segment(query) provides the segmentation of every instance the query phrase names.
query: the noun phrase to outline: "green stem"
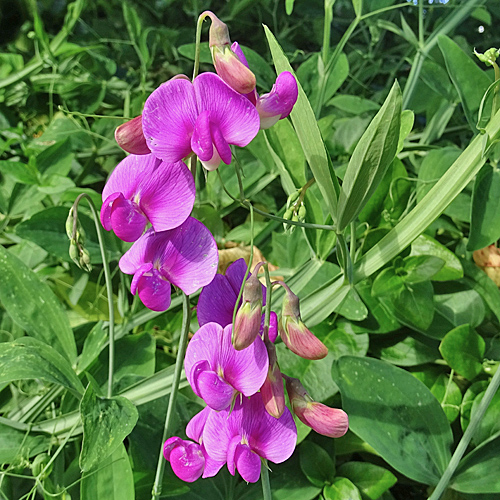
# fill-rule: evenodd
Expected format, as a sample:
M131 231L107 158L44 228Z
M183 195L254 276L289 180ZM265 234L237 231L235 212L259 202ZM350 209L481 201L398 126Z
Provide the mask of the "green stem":
M264 334L264 340L265 342L269 341L269 330L271 310L272 304L271 305L272 299L272 286L269 271L269 266L267 262L264 266L266 283L266 307L265 311Z
M495 115L499 108L499 103L498 94L499 96L498 84L494 90L494 94L492 106L492 116ZM496 62L493 62L492 65L494 69L495 81L497 83L500 79L500 69Z
M261 478L263 494L263 500L272 500L272 498L269 477L269 471L267 465L267 461L264 459L262 459L261 470Z
M114 359L114 310L112 284L111 276L109 268L109 264L103 238L102 229L100 223L100 218L90 196L86 193L82 193L76 199L73 206L73 215L74 219L73 232L75 233L76 229L77 211L79 203L83 197L88 201L93 217L95 225L101 254L105 280L108 302L109 326L109 357L108 380L107 396L109 399L112 395L113 389Z
M182 328L177 355L171 393L169 399L162 440L161 444L155 480L152 491L152 500L158 500L160 497L165 465L165 459L163 455L163 444L169 436L171 422L179 389L179 384L183 367L185 354L190 326L191 311L190 309L189 296L183 293L183 319Z
M352 265L354 265L355 261L356 249L356 225L354 221L350 223L350 244L349 248L350 252L350 257Z
M197 75L198 75L200 59L200 50L201 38L202 26L204 21L207 16L206 11L199 16L196 29L195 50L195 56L193 74L193 82Z
M331 26L333 15L332 11L333 9L333 4L335 0L332 3L332 0L324 0L324 9L325 13L324 18L323 44L322 49L322 56L323 64L326 65L328 61L329 52L330 48Z
M439 482L434 491L428 500L438 500L444 492L460 462L474 434L495 394L500 386L500 370L496 371L485 393L474 414L451 459Z
M418 13L418 37L420 46L424 46L424 33L423 12L424 8L423 4L423 0L419 0L418 5L419 12Z

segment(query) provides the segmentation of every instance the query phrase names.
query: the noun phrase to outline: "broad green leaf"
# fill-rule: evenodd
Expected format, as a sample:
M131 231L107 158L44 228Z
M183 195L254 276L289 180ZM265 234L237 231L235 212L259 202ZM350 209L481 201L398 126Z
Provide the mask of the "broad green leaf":
M300 463L301 469L304 474L313 485L321 488L327 483L331 483L335 477L335 466L333 461L324 448L310 441L306 441L301 444L299 449L300 453Z
M373 500L377 500L383 493L396 484L397 478L389 471L379 466L366 462L352 462L343 463L338 469L337 474L350 480L360 491L363 496Z
M344 300L336 310L337 313L349 320L354 321L361 321L365 319L368 315L368 310L359 296L355 288L351 287L347 295Z
M403 150L405 140L408 136L413 128L415 116L412 110L404 109L401 115L400 132L399 136L397 149L396 154L397 154Z
M66 232L65 225L69 210L65 207L60 206L56 207L51 207L36 213L29 219L22 222L16 226L16 234L22 238L33 242L52 254L67 262L71 262L69 255L69 240ZM80 222L86 234L85 247L90 253L91 262L95 264L102 263L102 259L94 222L80 210L78 216ZM105 234L105 241L108 252L111 251L112 259L116 258L120 255L117 250L113 239L109 234Z
M0 422L0 464L8 463L9 464L18 463L20 464L31 457L48 450L51 445L51 437L46 434L37 434L26 431L19 430Z
M469 380L474 379L482 370L482 365L485 349L485 343L483 338L479 335L467 324L455 328L446 334L441 343L439 348L442 355L452 369Z
M476 445L478 445L500 432L500 419L498 418L500 410L500 392L497 391L485 412L473 436L472 442ZM472 404L470 415L471 422L474 419L479 405L485 394L485 390L476 396Z
M400 275L396 274L396 270L392 267L382 270L375 279L372 286L372 295L375 297L381 297L385 295L396 295L400 293L404 290L404 281Z
M341 94L333 97L327 104L343 111L350 114L359 115L367 112L376 111L380 110L380 105L373 101L354 95Z
M83 472L87 472L102 464L102 461L118 451L123 441L133 429L138 419L138 413L136 408L126 397L118 396L110 399L98 396L90 383L80 404L80 412L83 425L83 442L80 457L80 466Z
M500 171L487 163L481 170L476 177L472 199L471 223L467 250L472 251L484 248L497 241L500 237Z
M445 35L440 35L438 38L438 44L445 60L446 66L451 79L459 95L467 119L472 130L476 133L477 116L481 100L489 85L492 83L486 72L482 71L479 67L455 42Z
M414 366L426 363L432 362L439 358L439 352L436 346L432 345L430 340L426 339L425 337L419 338L409 335L402 338L399 336L392 336L388 339L369 347L383 360L398 366Z
M39 182L37 169L30 163L25 164L20 162L10 161L0 161L0 171L3 175L7 175L11 176L18 182L25 184L38 184Z
M345 355L359 356L363 357L367 354L369 342L369 336L364 329L357 326L349 321L344 321L340 320L335 323L335 327L333 330L331 325L327 321L317 326L314 330L318 336L328 348L335 360Z
M438 402L425 385L406 371L376 359L345 356L339 359L333 366L332 375L342 394L342 406L349 416L350 429L375 449L377 453L393 467L403 474L414 480L431 485L437 484L451 457L450 448L453 439L451 430L446 417Z
M44 283L22 262L10 254L4 247L0 245L0 267L2 274L0 281L0 301L12 319L31 336L47 343L72 362L76 359L76 347L74 337L67 318L60 305L50 288Z
M326 500L362 500L360 492L356 486L348 479L343 477L338 477L332 484L325 487L323 491L323 495Z
M49 345L34 338L28 337L23 337L10 342L0 343L0 383L26 379L40 379L61 385L72 391L75 396L79 398L84 392L83 386L67 359Z
M483 443L468 454L461 460L457 469L450 482L450 487L455 490L466 493L500 493L500 474L498 474L500 467L500 436L489 440Z
M286 0L285 5L286 14L289 15L291 15L293 11L294 1L295 0Z
M450 80L447 72L445 68L432 60L431 58L426 58L423 64L420 75L423 81L435 92L443 97L449 102L453 102L457 97L456 91Z
M412 243L410 256L427 255L432 255L444 261L444 265L437 273L432 276L432 281L441 281L456 280L463 277L463 269L459 259L455 255L443 245L428 235L422 234Z
M443 268L444 262L441 258L434 256L426 256L422 255L420 256L409 256L404 259L404 268L405 274L401 277L405 283L412 284L419 283L431 279Z
M460 326L465 324L469 324L474 328L478 326L483 322L485 314L485 308L481 296L474 290L463 290L455 293L434 295L434 305L436 312L448 320L454 326Z
M490 382L486 380L480 380L473 383L467 390L464 395L463 400L461 407L461 424L462 430L464 433L470 422L472 406L475 400L478 395L484 393Z
M393 86L384 104L372 121L358 143L353 153L345 174L339 198L337 217L338 225L338 231L342 231L360 212L376 189L386 172L396 153L400 131L401 107L401 93L397 81Z
M71 150L71 143L69 137L65 137L65 138L48 147L38 154L36 158L36 164L38 171L43 174L44 178L48 178L51 176L56 175L66 177L70 172L74 158L74 155Z
M134 500L135 498L133 473L128 455L124 445L120 442L118 446L100 465L98 470L83 476L81 484L81 500Z
M337 203L337 198L333 182L330 173L327 156L321 136L313 110L300 84L297 81L298 85L299 97L290 115L293 124L308 163L321 191L322 195L334 222L336 221ZM293 75L294 72L276 39L267 26L263 26L265 31L277 73L284 71L290 71Z
M450 423L452 423L458 416L461 407L462 399L462 394L458 386L453 379L450 379L450 376L442 373L436 380L430 389L436 398L440 403Z
M85 340L83 347L83 349L78 361L78 368L79 372L85 371L98 356L104 347L108 339L108 331L103 328L103 322L99 321L92 329Z

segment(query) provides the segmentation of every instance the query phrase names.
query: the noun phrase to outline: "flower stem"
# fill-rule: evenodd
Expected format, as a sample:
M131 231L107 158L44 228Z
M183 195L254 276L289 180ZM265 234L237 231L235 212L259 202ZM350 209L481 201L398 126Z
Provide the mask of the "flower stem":
M269 471L267 466L267 462L264 458L261 465L261 478L263 493L263 500L272 500L272 498L269 477Z
M195 50L195 56L193 74L192 78L194 82L194 80L198 74L199 69L200 57L200 49L201 39L202 25L207 15L206 11L199 16L196 29Z
M183 293L183 320L181 333L177 355L171 393L169 399L162 440L160 450L155 480L152 491L152 500L158 500L160 497L164 472L165 462L163 455L163 444L169 436L170 428L173 412L175 407L184 360L190 326L191 311L190 309L189 296Z
M265 311L264 334L264 340L266 343L269 339L269 331L270 319L272 303L272 286L269 273L269 267L268 263L265 263L264 268L265 272L266 286L266 307Z
M478 406L477 410L474 415L462 437L446 469L432 494L427 500L438 500L444 492L460 462L475 432L500 385L500 370L497 370L489 384L481 401Z
M109 268L109 264L103 238L102 229L100 223L100 219L95 206L90 196L85 193L81 193L76 199L73 206L73 235L75 235L76 230L77 212L79 203L84 198L88 201L93 217L96 229L102 260L104 274L107 294L109 322L108 326L109 338L109 348L108 379L107 396L109 399L112 395L113 389L114 360L114 310L112 284L111 276Z

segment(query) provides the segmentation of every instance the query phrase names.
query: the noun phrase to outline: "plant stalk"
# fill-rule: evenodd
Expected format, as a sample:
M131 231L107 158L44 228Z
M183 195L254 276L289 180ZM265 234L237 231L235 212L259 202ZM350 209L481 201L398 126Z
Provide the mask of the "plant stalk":
M261 468L261 479L263 494L263 500L272 500L272 499L269 476L269 471L267 465L267 460L263 459L262 461Z

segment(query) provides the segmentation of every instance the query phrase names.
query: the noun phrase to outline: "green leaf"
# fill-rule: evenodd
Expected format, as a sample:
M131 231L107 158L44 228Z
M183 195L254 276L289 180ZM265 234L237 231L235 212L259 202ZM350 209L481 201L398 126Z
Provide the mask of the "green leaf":
M399 136L397 149L396 154L397 154L403 150L405 140L408 136L413 128L415 116L412 110L404 109L401 115L400 132Z
M372 286L372 295L375 297L381 297L385 295L398 294L403 291L404 287L404 282L401 276L398 275L393 267L382 270L375 279Z
M130 462L124 445L120 443L113 453L103 462L98 470L92 473L83 476L81 484L81 500L134 500L135 496L134 487L134 479Z
M368 315L368 310L359 296L359 295L353 286L348 292L348 293L344 300L336 310L337 313L349 320L354 321L361 321L365 319Z
M476 448L462 459L450 483L450 487L457 491L468 493L500 493L500 474L497 473L500 469L500 436L487 441Z
M371 346L371 349L383 360L398 366L414 366L434 361L439 358L439 352L436 346L432 345L424 336L421 340L411 335L409 335L400 340L400 336L392 336L385 342Z
M439 348L442 355L452 369L469 380L474 379L482 370L482 365L485 349L485 343L483 338L479 335L467 324L456 327L446 334L441 343Z
M373 500L377 500L380 496L397 482L397 478L389 471L379 466L366 462L353 462L343 463L338 469L337 474L350 480L360 491L363 496Z
M286 0L285 5L286 14L289 15L291 15L293 11L294 1L295 0Z
M330 485L326 486L323 491L323 495L326 500L362 500L360 492L356 486L347 478L339 477Z
M34 338L23 337L11 342L0 343L0 383L26 379L40 379L61 385L69 389L79 398L84 392L84 388L76 374L67 360L49 345Z
M79 372L86 370L97 357L104 347L108 339L108 331L103 328L103 322L99 321L92 329L85 340L83 347L83 349L78 361L78 368Z
M470 229L469 240L467 246L468 251L478 250L488 246L500 239L500 171L487 163L480 171L475 179L472 201L471 224Z
M363 8L363 0L352 0L352 2L356 17L358 18L361 16Z
M373 101L354 95L341 94L333 97L327 104L343 111L354 115L358 115L369 112L373 111L377 111L380 109L380 105Z
M0 421L0 463L3 464L7 463L12 464L17 462L21 463L25 460L49 449L51 442L51 436L44 434L37 434L19 430L4 424Z
M76 357L76 347L74 337L66 315L63 311L60 304L47 284L39 280L38 276L27 267L18 259L12 256L4 247L0 245L0 267L2 274L0 281L0 299L5 309L12 319L31 336L43 341L48 344L72 362Z
M342 231L360 212L376 189L386 172L396 153L400 131L401 107L401 94L399 85L395 82L384 104L372 121L356 146L346 171L340 193L337 213L338 231Z
M83 425L83 442L80 457L80 468L85 472L92 470L108 457L119 450L123 441L133 429L138 419L138 413L136 408L126 397L118 396L110 399L98 396L90 383L80 403L80 412Z
M443 281L456 280L463 277L463 269L459 259L455 255L455 254L431 237L425 234L422 234L412 243L410 256L427 255L432 255L441 259L444 263L443 267L438 272L432 276L432 281Z
M462 394L459 387L449 375L441 374L436 380L430 389L436 398L440 403L450 423L452 423L458 416L462 401Z
M331 177L326 153L322 139L313 110L300 84L297 81L299 95L296 103L290 115L294 127L308 163L321 191L322 195L334 222L336 221L337 203L337 198L333 182ZM284 71L290 71L293 75L294 72L276 39L267 26L263 26L265 31L277 73Z
M497 392L493 397L476 430L473 436L472 442L476 445L478 445L493 436L497 435L500 431L500 419L498 418L500 411L500 392ZM470 414L470 419L473 420L477 411L478 407L482 400L485 394L485 390L476 396L473 401Z
M476 397L480 394L484 393L490 382L486 380L480 380L475 382L469 387L465 393L461 407L461 424L462 430L464 433L469 424L471 419L471 413L472 407Z
M38 170L47 178L52 175L67 176L71 169L74 158L74 155L71 150L71 143L69 137L61 140L48 147L38 154L36 158L36 165Z
M475 63L455 42L445 35L438 36L438 45L444 57L447 69L451 79L459 95L467 119L472 130L476 132L477 117L481 100L488 87L492 82L485 72L480 69Z
M422 282L431 279L442 269L444 262L441 258L433 256L426 256L423 255L419 256L409 256L404 259L404 271L407 273L402 276L403 281L406 283L413 284Z
M313 485L321 488L327 483L331 483L335 477L335 466L333 461L325 449L315 443L308 441L304 441L300 446L300 464L302 472Z
M437 484L451 457L452 433L446 417L438 402L425 385L406 371L376 359L345 356L339 359L333 366L332 375L341 392L343 408L349 416L350 429L371 446L394 468L411 479L430 485Z
M16 182L33 185L39 182L37 169L33 165L32 163L25 164L20 162L10 161L0 161L0 172L5 175L8 175L14 178Z
M69 255L69 240L65 229L65 225L69 210L65 207L59 206L57 207L51 207L36 213L29 219L22 222L16 226L16 234L22 238L31 241L35 243L48 252L67 262L71 262ZM78 216L80 222L85 232L86 236L84 246L89 251L92 264L102 263L102 259L94 222L80 210ZM106 247L111 253L112 259L116 258L120 255L117 250L115 242L109 233L104 235Z
M340 320L335 323L334 330L328 322L324 322L316 327L315 331L318 336L328 348L331 355L336 359L344 355L361 356L366 356L369 344L369 335L361 328L349 321L344 321ZM325 330L324 334L321 333Z
M478 326L483 322L485 315L485 308L481 296L474 290L465 290L454 293L434 295L434 305L436 312L445 318L453 326L460 326L466 324L470 324L473 328Z

